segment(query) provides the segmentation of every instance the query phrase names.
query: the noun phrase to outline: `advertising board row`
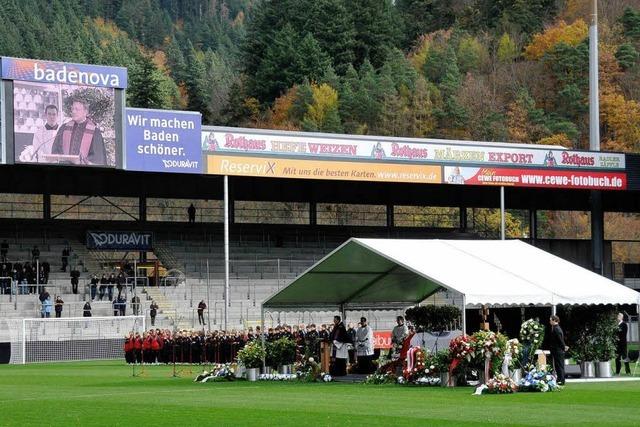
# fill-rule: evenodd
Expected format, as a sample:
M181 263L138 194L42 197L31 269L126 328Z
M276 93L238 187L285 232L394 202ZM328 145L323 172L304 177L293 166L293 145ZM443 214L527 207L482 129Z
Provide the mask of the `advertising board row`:
M125 108L124 90L127 86L127 70L123 68L2 57L1 61L2 91L3 163L28 163L121 168L133 171L187 173L261 177L331 180L534 187L624 190L627 186L625 154L577 151L553 147L515 147L511 144L367 137L218 128L202 129L200 113L190 112Z

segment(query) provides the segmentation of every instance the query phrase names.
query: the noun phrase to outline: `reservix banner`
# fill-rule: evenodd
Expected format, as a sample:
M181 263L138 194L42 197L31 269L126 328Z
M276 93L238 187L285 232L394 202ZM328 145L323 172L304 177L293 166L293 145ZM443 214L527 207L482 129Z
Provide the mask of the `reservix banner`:
M153 234L150 232L128 231L87 231L86 236L86 245L88 249L100 250L145 251L153 250Z
M619 190L627 189L625 154L568 150L559 147L517 147L513 145L440 140L380 139L373 137L358 137L306 135L226 129L205 130L202 134L202 144L207 174L284 178L419 183L448 183L452 184Z
M157 172L202 173L202 152L200 147L201 127L201 114L196 112L170 111L130 108L126 109L125 169L137 171Z

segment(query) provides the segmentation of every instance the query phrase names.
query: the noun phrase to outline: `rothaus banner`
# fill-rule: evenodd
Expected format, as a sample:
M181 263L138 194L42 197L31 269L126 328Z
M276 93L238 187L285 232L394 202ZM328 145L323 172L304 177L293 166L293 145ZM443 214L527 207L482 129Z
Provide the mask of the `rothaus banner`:
M306 134L226 128L214 128L202 132L202 145L208 174L242 176L356 181L483 185L613 190L625 190L627 186L625 155L618 153L580 151L548 146L516 146L509 144L424 139L384 138L361 136Z
M172 111L126 108L125 170L157 172L202 173L202 152L200 147L201 127L201 114L196 112Z
M153 249L153 235L151 232L129 231L87 231L86 236L86 245L88 249L101 250L136 251L149 251Z
M127 87L127 68L85 64L65 63L30 59L2 57L1 64L1 75L3 80L15 80L48 84L78 85L122 89Z
M357 137L352 139L338 135L334 138L321 135L301 135L260 132L215 130L202 132L202 149L212 155L253 156L311 160L313 159L378 163L433 164L445 166L496 166L526 168L593 169L619 170L625 171L625 155L617 153L579 151L553 148L548 146L537 148L529 146L516 147L512 145L475 142L436 140L427 139L418 141L410 139L376 139L376 137Z

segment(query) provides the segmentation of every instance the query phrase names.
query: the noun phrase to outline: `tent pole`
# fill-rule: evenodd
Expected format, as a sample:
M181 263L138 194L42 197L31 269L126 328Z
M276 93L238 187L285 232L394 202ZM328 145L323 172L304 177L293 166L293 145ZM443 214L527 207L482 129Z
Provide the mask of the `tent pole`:
M463 336L466 335L466 297L464 294L462 297L462 332Z
M551 309L551 313L552 315L556 315L557 310L557 306L555 305L556 304L552 305Z
M500 209L501 231L501 240L505 240L505 227L506 229L505 222L505 191L504 186L500 186Z
M261 324L260 337L261 343L263 348L265 348L265 336L264 332L265 318L265 310L263 305L261 305ZM263 358L263 370L266 366L266 359Z

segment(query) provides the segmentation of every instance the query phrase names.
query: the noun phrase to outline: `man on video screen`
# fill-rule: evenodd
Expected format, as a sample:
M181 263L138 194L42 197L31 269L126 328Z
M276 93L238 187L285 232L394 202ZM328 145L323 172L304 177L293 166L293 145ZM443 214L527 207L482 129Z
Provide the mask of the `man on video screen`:
M106 152L102 135L100 130L96 125L89 117L89 106L87 101L83 99L77 98L72 101L71 115L72 119L60 127L56 136L52 149L52 154L73 155L79 156L79 164L94 165L106 165Z
M52 146L55 138L56 138L59 126L58 123L58 107L55 105L46 105L45 112L46 121L43 126L39 126L35 133L34 132L33 144L26 146L20 155L19 160L22 162L39 162L42 155L50 155L52 152Z

